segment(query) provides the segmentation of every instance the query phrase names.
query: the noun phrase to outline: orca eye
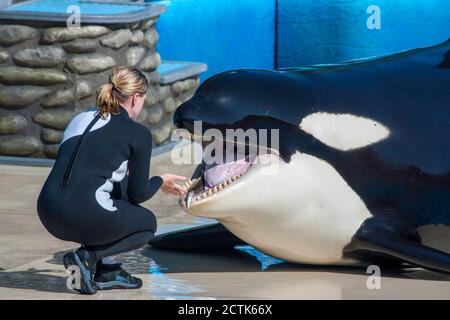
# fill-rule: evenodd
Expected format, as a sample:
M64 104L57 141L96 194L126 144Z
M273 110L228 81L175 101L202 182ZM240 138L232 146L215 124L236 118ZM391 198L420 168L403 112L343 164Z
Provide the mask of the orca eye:
M333 148L345 151L361 148L378 142L385 139L390 135L390 131L382 124L374 120L350 114L339 114L333 113L317 112L304 117L299 125L302 130L313 136L323 143Z

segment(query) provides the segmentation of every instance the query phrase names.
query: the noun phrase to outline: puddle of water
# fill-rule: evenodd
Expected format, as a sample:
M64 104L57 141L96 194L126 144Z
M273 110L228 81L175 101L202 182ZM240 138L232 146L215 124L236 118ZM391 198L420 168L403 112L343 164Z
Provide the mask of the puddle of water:
M169 269L163 265L159 264L150 258L148 265L149 280L147 290L148 294L157 299L173 300L180 299L206 299L210 300L216 298L201 295L207 291L201 286L192 284L186 281L174 278L175 277L170 276ZM235 250L245 253L255 258L261 264L261 271L265 270L270 266L284 262L283 260L277 259L267 255L248 245L240 245L235 246Z
M253 247L249 245L236 245L235 249L246 253L256 258L257 260L261 265L261 270L263 271L267 269L269 267L273 265L279 264L284 262L284 260L281 260L267 255L259 251Z
M159 265L153 260L149 263L148 271L150 274L149 282L150 284L147 289L148 293L157 299L170 300L186 299L203 300L205 299L213 301L214 297L200 296L197 295L205 291L203 288L197 285L192 285L186 281L173 278L164 273L168 269Z

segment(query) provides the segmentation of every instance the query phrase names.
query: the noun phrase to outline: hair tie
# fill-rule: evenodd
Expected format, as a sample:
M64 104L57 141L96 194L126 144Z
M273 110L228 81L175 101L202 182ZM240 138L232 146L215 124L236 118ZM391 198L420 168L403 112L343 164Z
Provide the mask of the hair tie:
M108 84L109 82L111 84L114 89L115 87L115 85L112 81L108 80Z

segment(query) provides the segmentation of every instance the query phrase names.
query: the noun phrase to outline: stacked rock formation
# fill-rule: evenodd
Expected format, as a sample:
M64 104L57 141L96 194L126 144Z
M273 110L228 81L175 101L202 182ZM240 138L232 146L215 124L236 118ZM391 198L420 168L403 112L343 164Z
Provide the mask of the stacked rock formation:
M152 131L154 144L161 144L168 140L172 129L172 116L177 107L192 96L199 83L198 75L172 83L161 85L156 69L161 63L161 57L155 49L159 38L156 28L157 16L137 23L104 26L100 25L86 25L76 28L68 28L62 24L29 23L25 25L15 24L0 24L0 155L55 158L64 129L75 115L95 106L95 96L97 88L106 81L113 68L122 65L135 66L145 73L151 84L145 102L144 108L138 120Z

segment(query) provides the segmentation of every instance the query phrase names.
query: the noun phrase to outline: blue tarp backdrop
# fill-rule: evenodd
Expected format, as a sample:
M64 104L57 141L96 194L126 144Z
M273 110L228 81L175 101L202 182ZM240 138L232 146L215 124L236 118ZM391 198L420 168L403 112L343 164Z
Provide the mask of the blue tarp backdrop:
M169 1L151 1L165 4L167 9L158 22L158 31L160 35L158 49L163 59L199 61L207 63L209 70L201 76L202 80L220 71L238 68L267 68L301 66L322 63L333 63L376 55L380 55L438 43L450 38L450 0L277 0L173 0ZM379 22L379 29L372 29L367 26L368 18L371 26ZM378 6L373 10L373 5Z
M163 60L182 60L203 62L208 64L208 71L201 75L202 80L218 72L241 67L258 68L273 68L275 51L275 0L243 0L237 1L231 0L173 0L171 1L151 1L157 3L161 3L167 6L166 12L162 14L157 23L157 28L160 38L157 48Z
M377 55L381 55L398 51L435 44L450 38L450 0L302 0L278 0L278 67L302 66L320 63L331 63ZM375 13L379 13L380 29L369 29L366 22ZM379 12L367 11L370 5L376 5Z

